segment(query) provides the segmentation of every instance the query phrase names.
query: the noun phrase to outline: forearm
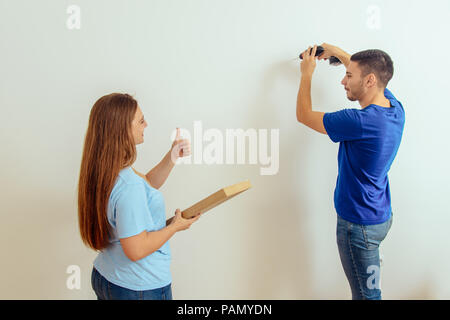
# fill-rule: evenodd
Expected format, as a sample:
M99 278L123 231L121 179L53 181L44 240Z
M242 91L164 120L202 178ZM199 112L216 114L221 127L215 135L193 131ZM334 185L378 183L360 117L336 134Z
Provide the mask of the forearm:
M334 55L343 63L346 68L350 62L351 55L346 52L343 50L339 48L337 48L337 52Z
M145 232L137 253L136 260L141 259L153 253L164 245L176 232L176 231L173 225L169 225L158 231Z
M154 188L159 189L164 183L168 177L175 164L172 162L171 157L171 152L169 151L160 162L158 165L157 165L146 174L146 177L150 183Z
M297 98L297 102L296 113L298 122L303 122L306 117L307 117L308 113L312 112L311 91L311 87L312 75L308 74L302 74L300 82L300 85Z

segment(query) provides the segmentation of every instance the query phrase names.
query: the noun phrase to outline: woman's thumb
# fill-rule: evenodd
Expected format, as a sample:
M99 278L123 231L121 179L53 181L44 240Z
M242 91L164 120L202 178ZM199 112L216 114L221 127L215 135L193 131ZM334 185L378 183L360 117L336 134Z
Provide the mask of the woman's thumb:
M176 209L175 214L177 216L181 216L181 212L180 209Z

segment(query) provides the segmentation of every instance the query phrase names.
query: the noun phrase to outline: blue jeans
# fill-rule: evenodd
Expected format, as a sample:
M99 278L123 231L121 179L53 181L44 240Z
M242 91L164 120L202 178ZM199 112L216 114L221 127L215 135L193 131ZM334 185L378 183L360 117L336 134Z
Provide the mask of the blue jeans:
M140 291L136 291L125 288L114 284L110 282L105 278L93 267L91 278L91 282L93 289L97 296L97 300L171 300L173 299L172 295L171 284L161 288L150 290Z
M352 296L352 300L381 300L380 276L381 276L380 268L379 245L385 238L392 225L392 214L389 220L383 223L374 225L360 225L345 220L338 215L337 222L337 243L340 257L343 268L351 288Z

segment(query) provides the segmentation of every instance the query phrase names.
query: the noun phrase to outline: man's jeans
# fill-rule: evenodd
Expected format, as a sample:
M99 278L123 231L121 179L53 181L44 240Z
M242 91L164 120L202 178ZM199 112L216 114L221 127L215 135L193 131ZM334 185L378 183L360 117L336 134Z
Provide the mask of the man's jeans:
M381 224L373 225L361 225L350 222L343 219L338 214L337 225L337 243L340 257L343 268L351 288L353 300L369 299L372 300L381 300L380 276L381 276L380 268L379 245L385 238L392 225L392 214L389 220Z

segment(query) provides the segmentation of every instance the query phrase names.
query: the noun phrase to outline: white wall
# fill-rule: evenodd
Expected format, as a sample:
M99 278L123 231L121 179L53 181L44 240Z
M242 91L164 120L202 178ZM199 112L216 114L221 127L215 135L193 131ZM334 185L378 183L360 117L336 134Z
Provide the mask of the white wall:
M95 299L90 283L90 274L95 253L83 246L78 233L76 195L83 140L91 107L100 96L116 91L134 94L149 123L143 145L138 146L136 169L145 172L152 168L170 148L170 135L177 125L193 132L194 121L201 121L204 129L216 128L225 134L226 129L279 129L279 172L275 175L260 175L260 164L229 165L183 164L176 166L162 190L165 196L168 216L224 186L249 178L252 189L208 213L188 231L179 233L170 241L173 254L173 291L175 299L350 299L350 291L339 260L335 238L336 215L332 200L337 170L337 147L329 139L298 124L295 118L295 104L299 81L299 62L292 59L313 43L331 42L352 53L369 48L380 48L389 53L394 61L395 75L389 87L405 106L406 124L402 143L390 173L394 224L382 247L384 257L382 288L385 299L450 299L449 216L448 125L448 54L450 47L447 41L449 1L360 1L346 1L347 7L336 1L253 0L49 1L0 0L0 70L1 222L0 227L2 260L0 266L0 299ZM347 101L340 82L345 70L320 61L314 76L312 94L314 109L326 112L359 105ZM68 5L78 5L81 10L81 28L71 30L66 26ZM80 266L82 288L70 290L66 285L69 265Z

